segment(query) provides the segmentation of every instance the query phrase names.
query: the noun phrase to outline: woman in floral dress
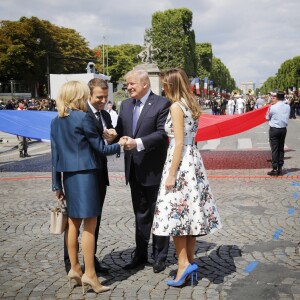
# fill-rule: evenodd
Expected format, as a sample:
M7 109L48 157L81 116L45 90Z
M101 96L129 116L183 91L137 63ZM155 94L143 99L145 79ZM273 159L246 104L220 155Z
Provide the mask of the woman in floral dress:
M161 79L166 96L172 103L169 114L166 121L165 129L170 139L170 143L160 185L153 224L153 234L163 236L172 236L175 246L178 259L178 270L177 275L174 281L170 281L166 284L173 286L181 286L188 275L193 273L199 268L194 262L194 257L196 236L209 234L222 227L220 219L211 190L210 186L200 153L194 141L195 135L198 129L198 120L201 112L200 107L193 94L190 90L190 83L184 71L180 69L171 69L161 74Z

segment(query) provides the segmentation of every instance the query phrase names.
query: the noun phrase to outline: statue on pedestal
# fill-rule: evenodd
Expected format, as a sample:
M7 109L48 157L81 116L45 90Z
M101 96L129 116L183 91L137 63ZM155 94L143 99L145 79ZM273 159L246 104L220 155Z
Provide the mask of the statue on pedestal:
M154 60L154 56L158 54L161 50L158 48L153 48L152 44L152 40L151 37L147 36L145 36L144 41L145 49L140 52L137 56L143 63L151 64L156 63Z

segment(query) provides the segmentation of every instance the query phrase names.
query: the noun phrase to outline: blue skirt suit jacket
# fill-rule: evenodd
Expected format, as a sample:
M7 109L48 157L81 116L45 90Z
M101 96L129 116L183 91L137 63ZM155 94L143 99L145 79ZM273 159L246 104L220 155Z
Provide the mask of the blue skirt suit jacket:
M97 130L92 116L82 111L70 110L68 116L63 118L57 117L51 121L51 143L52 165L52 191L63 189L66 197L68 210L68 216L74 218L84 218L101 216L98 174L102 167L101 162L97 157L99 153L106 155L112 155L120 152L120 144L105 145L104 141Z

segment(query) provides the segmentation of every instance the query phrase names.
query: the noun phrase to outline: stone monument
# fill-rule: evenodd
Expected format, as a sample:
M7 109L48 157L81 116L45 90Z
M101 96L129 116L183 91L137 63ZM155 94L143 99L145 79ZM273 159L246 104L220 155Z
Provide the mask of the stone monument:
M161 50L157 48L153 48L151 38L145 36L144 41L145 48L137 56L142 62L143 63L133 68L136 70L140 70L140 69L148 71L151 86L151 90L157 95L161 95L161 89L162 91L159 75L160 71L154 59L155 54L158 54Z

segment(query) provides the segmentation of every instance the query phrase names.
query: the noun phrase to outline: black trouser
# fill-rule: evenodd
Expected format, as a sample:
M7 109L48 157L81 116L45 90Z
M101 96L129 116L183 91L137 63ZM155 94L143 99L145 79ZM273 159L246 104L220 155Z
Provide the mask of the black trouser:
M95 232L95 254L96 256L97 248L97 243L98 239L99 231L101 220L102 210L106 194L107 187L105 181L101 172L98 173L99 178L98 183L99 181L100 197L101 215L97 217L97 222ZM66 237L64 234L64 259L65 267L66 271L70 269L70 261L68 252L66 244ZM80 232L79 230L78 235L79 237Z
M143 260L147 260L148 252L148 247L156 203L159 187L158 185L152 186L142 186L136 178L133 165L131 166L129 183L130 184L133 208L135 216L136 233L135 235L136 245L135 256L139 259ZM160 236L152 235L152 256L155 262L161 261L165 261L167 257L170 237L166 236Z
M273 169L277 169L278 167L282 167L284 163L284 148L285 140L287 129L285 128L280 128L270 127L269 133L269 137L272 155L272 165Z
M296 118L296 107L295 106L291 106L290 109L290 120L292 118Z

